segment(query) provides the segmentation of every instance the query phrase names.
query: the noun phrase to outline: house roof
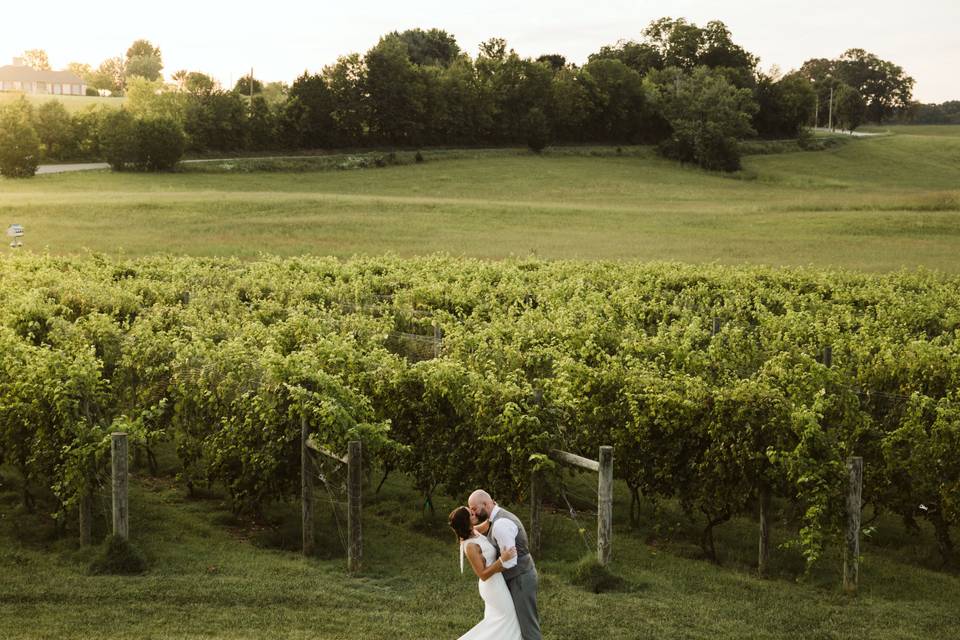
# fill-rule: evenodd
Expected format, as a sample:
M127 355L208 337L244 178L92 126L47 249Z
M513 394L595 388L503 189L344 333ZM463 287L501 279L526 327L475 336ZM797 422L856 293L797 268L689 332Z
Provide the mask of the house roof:
M68 84L83 84L83 80L75 74L67 70L57 71L40 71L27 66L15 65L7 65L5 66L0 66L0 81L42 82Z

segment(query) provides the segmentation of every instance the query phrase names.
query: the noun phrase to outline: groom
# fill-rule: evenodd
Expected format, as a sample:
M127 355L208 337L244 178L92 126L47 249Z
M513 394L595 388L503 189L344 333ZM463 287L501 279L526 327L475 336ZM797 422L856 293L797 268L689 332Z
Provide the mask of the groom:
M499 507L486 491L478 489L471 494L468 501L468 507L479 522L490 521L490 526L486 535L499 554L501 549L516 548L517 556L503 564L503 574L514 603L521 630L523 640L541 640L537 600L538 576L529 548L527 536L522 523L515 515Z

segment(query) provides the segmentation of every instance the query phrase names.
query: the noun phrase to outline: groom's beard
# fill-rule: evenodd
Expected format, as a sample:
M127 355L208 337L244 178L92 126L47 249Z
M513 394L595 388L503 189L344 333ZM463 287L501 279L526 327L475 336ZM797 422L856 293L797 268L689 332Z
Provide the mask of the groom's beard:
M477 524L481 524L487 521L489 517L488 513L484 511L475 514L477 520Z

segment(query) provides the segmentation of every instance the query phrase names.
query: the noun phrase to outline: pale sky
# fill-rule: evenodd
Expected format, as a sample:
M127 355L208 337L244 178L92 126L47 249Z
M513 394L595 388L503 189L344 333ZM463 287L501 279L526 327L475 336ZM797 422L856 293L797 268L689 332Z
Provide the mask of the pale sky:
M386 32L418 27L443 29L455 36L461 48L475 57L480 42L500 36L523 57L556 52L581 65L589 54L620 39L637 39L649 21L665 16L683 17L702 26L713 18L726 22L736 42L760 58L763 70L775 65L787 72L811 57L837 57L848 48L861 47L904 68L916 80L914 98L926 103L960 99L960 0L798 0L729 0L725 2L704 0L537 0L523 1L487 0L467 4L436 0L340 1L263 0L251 1L162 0L152 4L129 0L2 0L0 7L0 66L27 49L45 48L55 69L75 60L97 66L106 58L123 54L134 39L145 38L161 48L165 77L182 68L206 72L228 86L252 67L258 80L292 82L304 69L314 72L350 52L364 53Z

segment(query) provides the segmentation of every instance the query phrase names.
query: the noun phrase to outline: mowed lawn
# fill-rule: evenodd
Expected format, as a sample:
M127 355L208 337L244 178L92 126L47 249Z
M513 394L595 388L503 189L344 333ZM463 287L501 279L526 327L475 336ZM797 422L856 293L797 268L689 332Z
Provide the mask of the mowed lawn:
M18 100L22 95L36 108L49 101L60 101L68 111L72 113L84 110L92 106L104 106L110 108L120 108L125 102L126 98L90 96L37 94L23 94L16 92L0 92L0 106Z
M26 228L25 249L60 254L93 251L134 256L158 252L197 255L317 254L343 256L392 252L402 256L440 252L483 258L536 255L541 257L832 266L877 271L920 266L956 273L960 265L960 136L901 134L853 141L828 151L746 156L744 171L731 175L712 174L659 158L649 149L630 149L620 157L610 148L601 157L560 148L539 157L523 151L427 153L427 162L376 169L290 173L185 172L159 175L94 172L41 176L25 181L0 180L0 224L20 223Z

